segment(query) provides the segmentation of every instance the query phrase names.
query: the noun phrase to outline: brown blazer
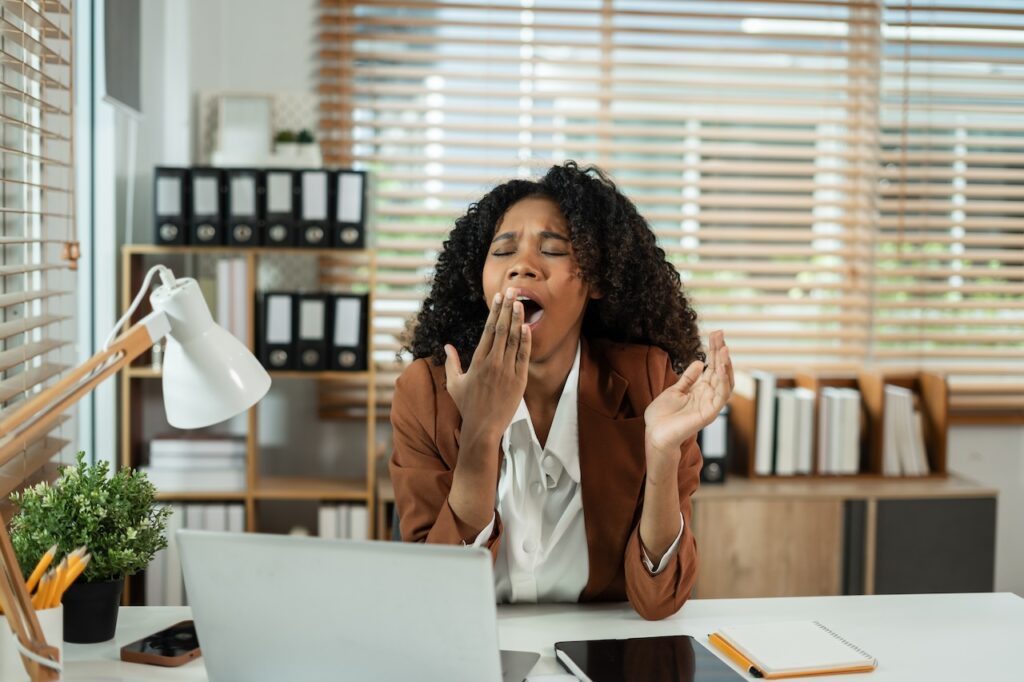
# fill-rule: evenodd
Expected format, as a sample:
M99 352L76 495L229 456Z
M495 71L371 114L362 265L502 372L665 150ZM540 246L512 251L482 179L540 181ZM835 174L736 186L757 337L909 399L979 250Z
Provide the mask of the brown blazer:
M578 427L582 501L589 556L589 577L579 601L629 601L644 619L661 619L678 611L691 593L697 570L696 544L691 531L691 496L698 486L702 458L694 436L682 445L678 481L681 511L685 521L678 552L662 573L653 576L643 563L638 532L645 483L644 409L663 389L677 381L667 354L657 347L583 340L579 381ZM408 541L459 545L466 539L447 501L458 456L461 416L446 389L445 370L422 358L412 363L397 380L391 413L394 444L390 467L403 540ZM487 546L495 557L503 533L500 516Z

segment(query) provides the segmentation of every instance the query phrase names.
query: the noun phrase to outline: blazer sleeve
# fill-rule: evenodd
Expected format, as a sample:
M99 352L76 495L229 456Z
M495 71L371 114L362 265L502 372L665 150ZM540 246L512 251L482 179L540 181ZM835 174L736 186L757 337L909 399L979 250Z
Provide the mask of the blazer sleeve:
M653 576L643 562L641 544L639 536L639 517L627 544L624 560L627 598L639 615L648 620L658 620L676 613L690 596L697 574L697 551L691 523L692 509L691 496L698 487L702 458L695 435L682 444L678 476L680 508L683 518L683 529L678 548L674 557L659 574ZM655 398L665 388L675 383L677 379L667 355L663 355L662 368L652 367L652 387Z
M393 432L393 450L389 465L403 541L456 545L471 544L481 530L469 527L454 514L447 499L453 482L453 470L441 455L436 442L436 410L435 385L425 361L420 360L411 364L396 381L391 413ZM485 545L496 558L502 528L500 516L496 514L494 528Z

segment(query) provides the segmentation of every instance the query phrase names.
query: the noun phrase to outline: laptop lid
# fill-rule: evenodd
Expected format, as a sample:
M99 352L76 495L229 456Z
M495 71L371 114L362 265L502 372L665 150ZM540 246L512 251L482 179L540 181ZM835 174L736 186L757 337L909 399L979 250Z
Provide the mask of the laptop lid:
M210 682L280 680L437 680L476 682L501 681L491 557L485 549L399 543L339 541L308 537L179 530L177 535L186 587Z

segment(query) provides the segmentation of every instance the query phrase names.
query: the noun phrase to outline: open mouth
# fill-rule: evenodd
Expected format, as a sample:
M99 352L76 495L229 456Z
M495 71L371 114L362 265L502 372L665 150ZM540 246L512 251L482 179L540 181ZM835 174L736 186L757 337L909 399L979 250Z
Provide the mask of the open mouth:
M519 295L518 300L523 304L525 322L532 327L536 325L541 319L544 313L543 306L539 303L524 295Z

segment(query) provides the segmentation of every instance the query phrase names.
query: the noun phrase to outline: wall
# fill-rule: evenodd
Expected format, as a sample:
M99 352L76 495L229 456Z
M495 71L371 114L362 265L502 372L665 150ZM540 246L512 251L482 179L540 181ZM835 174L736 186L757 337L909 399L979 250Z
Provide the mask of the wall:
M951 470L978 482L998 489L995 587L996 591L1009 591L1024 596L1024 429L1018 426L996 427L961 427L951 428L949 436L949 466ZM957 538L950 538L950 542L957 543Z

